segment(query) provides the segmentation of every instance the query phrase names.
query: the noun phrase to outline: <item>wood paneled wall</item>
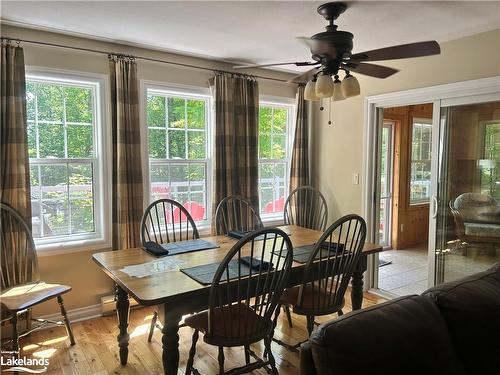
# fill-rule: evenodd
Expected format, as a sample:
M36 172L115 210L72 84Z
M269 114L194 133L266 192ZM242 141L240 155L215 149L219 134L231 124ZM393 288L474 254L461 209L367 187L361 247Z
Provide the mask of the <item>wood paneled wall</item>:
M394 123L394 142L393 179L392 232L392 249L400 249L414 245L424 243L428 240L429 220L429 204L410 205L410 175L412 123L413 118L432 118L432 104L427 104L388 108L384 110L384 120L390 121Z

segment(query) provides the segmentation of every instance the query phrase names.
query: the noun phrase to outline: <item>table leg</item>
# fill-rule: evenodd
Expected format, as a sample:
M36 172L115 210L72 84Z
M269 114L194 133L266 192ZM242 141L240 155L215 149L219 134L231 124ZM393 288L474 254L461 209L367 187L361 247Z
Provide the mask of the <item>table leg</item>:
M119 352L121 365L126 365L127 363L128 353L129 335L127 330L129 322L129 315L130 307L129 300L127 292L117 285L116 286L116 307L119 326L119 333L117 337L119 348Z
M367 255L362 254L356 266L352 276L352 283L351 296L352 310L358 310L362 308L363 294L363 286L364 284L363 279L363 275L367 268Z
M160 318L163 325L162 332L162 344L163 349L162 358L163 366L165 375L177 375L179 364L179 336L178 334L179 326L182 316L176 309L171 306L163 305L160 309Z

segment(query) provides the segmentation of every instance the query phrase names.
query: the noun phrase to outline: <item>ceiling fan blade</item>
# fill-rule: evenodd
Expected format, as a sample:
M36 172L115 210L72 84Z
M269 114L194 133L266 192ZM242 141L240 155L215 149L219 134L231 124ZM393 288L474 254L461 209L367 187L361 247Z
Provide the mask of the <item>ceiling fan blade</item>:
M374 64L351 62L347 62L349 63L342 64L342 68L349 71L378 78L386 78L398 72L399 70L388 67L383 66Z
M333 59L337 58L337 52L335 46L331 43L326 40L317 39L313 39L305 37L297 37L297 39L307 46L310 50L313 55L327 56Z
M410 58L440 54L440 45L435 41L426 41L424 42L420 42L401 45L383 48L359 53L351 55L349 62L350 61L377 61Z
M311 69L298 75L293 77L289 80L288 79L287 83L298 83L306 81L308 81L319 71L317 70L321 67L315 67Z
M306 66L315 65L320 64L317 62L286 62L282 63L277 63L263 64L259 64L239 65L233 66L233 69L238 69L255 68L265 67L278 66L285 65Z

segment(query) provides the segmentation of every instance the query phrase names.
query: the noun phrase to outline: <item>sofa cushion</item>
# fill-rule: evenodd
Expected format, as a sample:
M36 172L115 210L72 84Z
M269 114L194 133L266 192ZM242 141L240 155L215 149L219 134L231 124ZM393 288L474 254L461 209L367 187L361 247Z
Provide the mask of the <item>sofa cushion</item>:
M312 335L310 341L315 370L318 375L355 375L378 374L391 375L452 374L456 375L465 374L463 366L453 347L447 327L438 309L431 299L425 296L407 296L368 308L350 313L323 325Z
M464 222L465 231L465 235L469 236L484 237L498 237L500 242L500 224L476 223Z
M488 270L457 281L440 285L427 290L424 294L434 299L449 328L456 350L459 354L469 374L500 374L500 263L492 268Z

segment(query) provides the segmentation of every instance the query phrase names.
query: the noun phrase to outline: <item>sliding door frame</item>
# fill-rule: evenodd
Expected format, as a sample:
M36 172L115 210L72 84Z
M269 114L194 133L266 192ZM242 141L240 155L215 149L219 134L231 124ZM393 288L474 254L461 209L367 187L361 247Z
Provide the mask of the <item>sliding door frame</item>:
M380 132L379 130L384 121L381 113L384 108L429 103L433 103L433 122L432 137L433 159L431 163L432 174L431 192L432 196L429 214L429 259L428 263L429 277L429 286L434 285L435 275L435 242L436 226L435 219L437 207L436 200L438 189L438 181L440 129L440 108L445 106L468 103L472 100L479 102L491 96L492 93L498 93L500 89L500 76L499 76L415 89L370 96L365 98L364 107L363 167L362 204L362 212L367 224L367 240L374 243L378 241L377 217L377 199L380 190L378 180L378 153ZM367 273L365 279L365 290L377 288L378 276L378 253L369 257Z

